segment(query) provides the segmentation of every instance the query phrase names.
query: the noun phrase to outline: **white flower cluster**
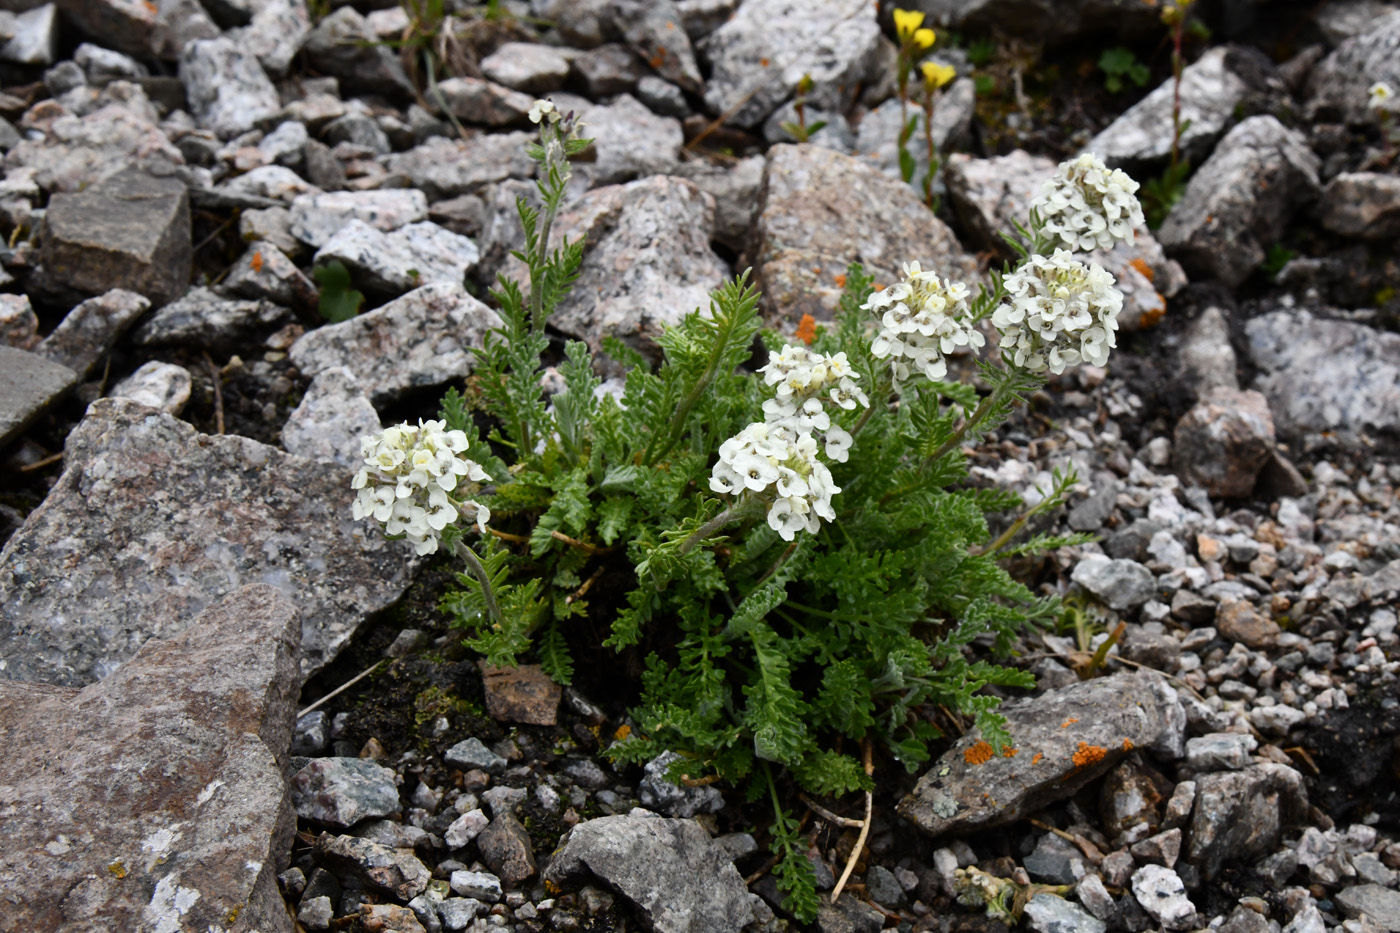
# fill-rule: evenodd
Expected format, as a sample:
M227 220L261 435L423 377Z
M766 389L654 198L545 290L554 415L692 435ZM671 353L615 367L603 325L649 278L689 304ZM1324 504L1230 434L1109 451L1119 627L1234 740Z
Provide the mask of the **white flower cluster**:
M472 484L491 480L481 466L461 455L469 443L463 431L446 431L444 421L420 421L418 427L403 423L361 440L364 467L355 475L351 486L359 491L351 512L356 520L372 517L385 525L386 534L406 536L420 556L436 552L443 528L457 520L463 507L472 508L478 529L484 532L490 517L487 507L471 500L450 495L459 489L459 477Z
M1078 158L1061 163L1055 176L1046 182L1032 204L1040 219L1042 230L1058 236L1065 247L1071 250L1090 251L1097 248L1109 249L1119 242L1133 243L1135 228L1145 223L1142 208L1135 194L1140 185L1120 169L1111 170L1093 154L1082 154Z
M755 422L722 444L719 450L720 459L713 469L710 486L715 492L736 493L746 490L762 494L773 488L777 495L768 509L768 523L786 541L792 541L799 529L815 533L820 527L819 518L836 519L830 498L841 491L835 484L829 469L818 457L818 444L810 432L801 430L793 419L775 422ZM832 428L826 433L838 432L845 438L839 459L844 460L851 440L848 433L839 428ZM828 439L828 453L833 447Z
M1050 258L1034 254L1003 282L1010 302L997 307L991 318L1001 335L1001 349L1016 364L1036 373L1048 370L1059 375L1069 366L1085 361L1101 367L1107 361L1109 349L1116 346L1117 317L1124 298L1115 286L1113 277L1098 265L1081 263L1069 252L1058 248Z
M871 354L878 359L890 359L895 388L915 370L932 380L943 380L947 371L945 356L960 347L981 348L986 338L975 328L967 302L969 290L963 283L941 278L931 272L924 272L918 262L904 263L904 280L872 294L862 308L880 316L881 329L871 345Z
M1380 111L1389 111L1392 106L1392 101L1395 96L1395 92L1388 83L1379 80L1368 88L1368 109Z
M721 445L710 483L712 491L729 494L747 492L774 496L768 511L768 523L785 541L793 541L797 530L818 531L820 518L835 519L830 497L840 492L827 466L818 457L819 448L829 459L846 463L853 440L851 433L832 423L824 405L827 401L845 410L869 406L868 398L856 383L857 376L843 352L828 356L794 344L771 354L769 363L760 369L768 386L775 387L775 398L764 402L765 421L753 423Z

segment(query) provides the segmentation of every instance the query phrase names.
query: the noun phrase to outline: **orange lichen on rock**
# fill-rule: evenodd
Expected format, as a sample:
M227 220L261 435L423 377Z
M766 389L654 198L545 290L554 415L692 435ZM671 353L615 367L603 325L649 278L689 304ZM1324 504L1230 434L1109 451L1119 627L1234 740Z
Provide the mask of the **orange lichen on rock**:
M628 737L631 732L631 726L624 724L617 729L614 734L614 739L620 741Z
M1075 767L1086 767L1102 761L1106 756L1106 748L1099 746L1092 746L1082 740L1072 758Z
M1041 752L1035 752L1031 760L1031 764L1038 764L1044 756Z
M964 758L967 763L973 765L979 765L988 761L993 758L995 753L993 747L985 741L979 741L964 751Z
M261 272L264 264L264 262L261 251L255 251L250 261L251 267L254 273Z
M803 313L796 331L795 336L805 344L810 346L814 340L816 335L816 322L812 315Z
M1015 757L1018 753L1018 749L1011 746L1005 746L1002 750L1002 757L1010 758Z
M1060 728L1066 728L1072 724L1081 721L1077 718L1069 718L1062 723Z
M1154 272L1145 260L1141 258L1134 258L1128 264L1141 273L1149 282L1153 282L1155 277Z
M847 276L844 274L837 274L834 278L834 282L838 288L845 288L847 280Z
M1134 747L1133 743L1129 738L1124 738L1122 746L1124 751L1131 751Z

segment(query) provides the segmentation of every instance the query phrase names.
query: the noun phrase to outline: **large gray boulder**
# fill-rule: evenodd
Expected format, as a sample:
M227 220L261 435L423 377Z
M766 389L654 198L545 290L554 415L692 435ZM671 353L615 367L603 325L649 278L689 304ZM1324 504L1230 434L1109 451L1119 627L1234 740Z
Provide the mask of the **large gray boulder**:
M7 749L0 764L0 812L4 813L6 844L0 848L0 930L223 930L229 933L290 933L292 926L275 879L286 860L295 824L284 776L301 679L297 658L301 630L294 605L275 586L256 584L234 590L177 633L147 642L122 669L83 689L0 680L0 739Z
M94 403L66 441L66 469L46 498L0 552L0 678L78 687L111 675L151 637L169 637L183 630L217 599L249 583L273 583L302 611L304 675L313 674L334 658L366 617L397 600L409 582L413 562L401 543L387 541L351 518L349 476L244 437L203 435L181 420L126 399L103 399Z
M1202 278L1216 277L1232 287L1244 282L1266 257L1266 248L1279 240L1293 215L1318 197L1320 161L1300 133L1286 128L1273 116L1261 115L1245 120L1230 131L1189 182L1181 201L1175 206L1157 234L1164 249L1180 261L1190 275Z
M547 883L572 887L597 880L621 894L640 911L648 928L660 933L731 933L753 922L753 912L743 880L727 853L695 821L638 815L604 817L578 824L564 836L544 876Z
M1365 31L1344 41L1312 70L1306 89L1306 110L1310 119L1318 121L1342 120L1354 123L1371 123L1376 115L1368 109L1369 87L1377 81L1388 82L1392 88L1400 88L1400 9L1368 23Z

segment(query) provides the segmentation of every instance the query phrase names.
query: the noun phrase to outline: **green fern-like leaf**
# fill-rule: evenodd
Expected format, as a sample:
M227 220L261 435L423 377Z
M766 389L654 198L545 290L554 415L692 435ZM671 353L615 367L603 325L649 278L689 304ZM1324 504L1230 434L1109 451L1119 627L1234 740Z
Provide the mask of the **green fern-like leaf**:
M875 785L873 778L865 773L859 761L854 758L828 749L811 753L792 769L794 777L803 788L812 793L824 796L837 796L856 791L872 791Z
M811 745L811 739L803 718L807 706L791 685L791 666L778 637L772 629L760 623L749 631L754 651L755 671L752 680L743 691L748 700L744 713L744 725L752 732L755 754L761 759L787 765L796 764Z

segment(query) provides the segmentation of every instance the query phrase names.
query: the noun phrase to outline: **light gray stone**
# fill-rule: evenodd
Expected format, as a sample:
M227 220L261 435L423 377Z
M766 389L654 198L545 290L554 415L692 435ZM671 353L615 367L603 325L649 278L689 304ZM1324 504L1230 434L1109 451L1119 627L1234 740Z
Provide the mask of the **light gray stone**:
M154 172L167 172L184 163L184 158L158 126L138 113L117 104L109 104L84 116L77 116L56 105L43 105L30 111L27 137L6 154L5 163L8 173L25 167L35 169L33 180L46 191L81 191L112 175L130 167L149 169Z
M282 207L243 210L239 217L239 236L245 243L266 242L274 246L289 258L296 259L305 251L305 245L291 233L291 215L289 209Z
M320 465L239 436L204 436L187 424L126 399L98 399L66 440L64 475L0 553L0 654L5 678L69 685L89 684L119 667L151 636L168 636L186 627L218 597L250 582L272 582L289 594L303 616L303 673L310 675L332 660L365 618L395 601L406 587L414 564L403 545L369 536L344 508L346 482Z
M898 140L905 118L897 95L862 116L857 129L854 153L870 161L892 178L902 181ZM961 77L939 92L933 119L933 140L938 153L945 152L968 137L975 108L975 87L972 78ZM919 113L919 122L909 148L915 164L914 181L919 184L927 173L928 161L924 138L922 109L911 104L909 114Z
M1186 127L1181 136L1181 150L1196 162L1224 132L1234 116L1236 108L1246 97L1248 85L1227 66L1228 48L1221 46L1210 49L1184 69L1180 89L1181 120ZM1164 160L1170 156L1173 132L1172 114L1175 82L1170 77L1146 97L1131 107L1087 144L1084 151L1096 154L1111 166L1135 165Z
M19 349L28 350L37 345L40 340L38 329L39 323L28 296L24 295L2 294L0 298L0 343Z
M447 929L453 931L464 930L486 908L480 902L467 898L447 898L439 905L438 910L442 925Z
M0 47L0 60L35 66L52 64L56 57L59 38L58 10L54 3L47 3L17 14L13 20L13 36Z
M228 272L223 284L224 289L232 294L251 299L262 299L282 305L310 310L317 306L319 292L315 284L276 246L268 242L254 242Z
M1323 190L1318 209L1319 220L1324 228L1341 235L1369 239L1390 239L1400 235L1400 177L1372 172L1344 172L1333 178Z
M407 77L396 52L378 41L363 17L353 7L343 6L321 20L304 39L302 49L308 62L320 72L338 78L342 91L355 94L375 94L413 98L416 91Z
M133 80L150 76L148 69L134 59L120 52L89 43L81 43L74 51L73 60L83 71L88 81L94 84L104 84L113 80Z
M365 191L340 191L299 196L291 202L291 233L312 247L320 248L351 220L360 220L381 231L386 232L427 218L427 198L423 192L413 189L388 189Z
M1156 580L1148 569L1135 561L1119 559L1108 559L1098 555L1089 555L1077 564L1072 574L1073 581L1106 603L1111 609L1124 610L1139 606L1155 596L1157 592Z
M301 402L288 418L281 435L282 445L289 452L305 458L332 462L348 469L358 469L362 463L360 438L379 432L383 427L376 411L353 374L342 366L322 371L313 380Z
M178 300L164 306L136 327L132 336L133 342L143 346L180 344L211 348L223 345L249 342L270 332L290 319L287 309L269 302L227 298L207 288L195 287Z
M1334 47L1344 41L1368 30L1376 20L1395 11L1396 7L1391 3L1380 0L1331 0L1322 5L1315 15L1314 20L1327 43Z
M1400 893L1376 884L1365 884L1345 888L1335 896L1335 902L1346 916L1354 918L1364 917L1388 931L1400 931Z
M651 175L666 174L677 164L684 138L680 122L676 119L655 114L629 94L620 94L607 104L590 106L581 112L586 134L595 140L596 161L588 168L596 185L605 185Z
M643 75L638 81L634 93L637 99L656 114L684 119L691 114L691 108L683 92L677 86L653 75Z
M289 204L299 197L309 197L322 194L322 189L304 179L292 169L279 165L263 165L221 183L215 190Z
M326 895L321 895L304 899L299 907L297 919L300 924L314 930L323 930L328 929L334 917L334 909L330 897Z
M491 126L503 126L523 123L535 100L532 96L481 78L466 76L449 78L438 83L438 89L444 108L458 119L470 123Z
M155 408L178 416L189 399L193 381L187 369L177 365L150 360L114 386L109 394L115 398L126 398L148 407Z
M239 588L178 634L148 642L121 670L81 690L0 680L0 733L9 748L0 767L7 844L0 852L0 896L7 902L4 925L10 929L233 929L291 933L292 926L276 882L296 829L283 776L300 683L296 649L300 630L294 605L273 586L257 585Z
M1185 885L1174 870L1158 865L1145 865L1134 873L1131 880L1132 892L1139 905L1158 923L1168 930L1183 930L1191 927L1196 917L1196 909L1186 894Z
M370 387L371 399L378 403L392 400L413 389L437 386L467 376L472 371L473 353L487 330L503 326L497 314L465 291L459 283L439 283L423 286L379 308L344 322L326 325L305 334L290 348L290 356L302 372L313 377L328 369L343 366L350 370L363 385Z
M1394 430L1400 426L1400 335L1377 330L1361 324L1318 317L1305 310L1280 310L1256 316L1245 324L1250 360L1261 371L1254 387L1266 395L1279 431L1286 434L1335 430Z
M507 760L489 749L477 737L470 737L448 749L444 754L444 762L450 766L464 770L478 769L496 775L503 773L508 764Z
M356 112L351 112L328 123L321 132L326 144L336 147L337 151L342 144L371 154L376 157L386 155L391 151L391 146L387 135L373 118L367 114Z
M1037 933L1106 933L1106 924L1070 901L1052 894L1042 893L1030 899L1024 909L1024 916L1029 927Z
M368 291L380 294L398 295L417 287L435 283L461 284L479 258L479 251L470 239L447 230L430 221L409 224L386 234L361 221L352 219L324 244L314 257L317 266L338 260L349 269L356 282Z
M270 118L282 108L276 89L253 54L228 38L192 41L181 54L180 75L191 110L199 124L227 140L253 128L259 121Z
M1316 199L1321 191L1318 175L1320 163L1302 135L1283 126L1275 117L1265 115L1248 118L1230 131L1192 177L1179 203L1174 207L1157 234L1162 246L1194 277L1216 277L1232 287L1241 284L1265 259L1267 247L1280 239L1292 214Z
M535 139L535 133L515 132L471 135L464 140L433 137L413 149L390 156L387 162L390 172L403 175L414 185L436 201L478 191L490 184L510 178L530 179L535 165L526 155L525 147Z
M705 102L712 113L726 115L728 122L743 128L757 127L780 103L789 98L804 75L810 75L814 87L806 98L815 108L846 111L875 59L881 37L874 6L862 0L815 0L799 4L786 0L749 0L702 42L699 54L711 64L711 75L705 91Z
M341 828L347 828L363 820L389 816L401 810L395 772L367 758L314 758L291 778L292 801L299 817Z
M621 894L643 914L648 925L658 933L724 933L740 929L753 921L753 913L742 878L727 854L693 821L628 815L605 817L578 824L564 837L545 874L545 881L572 887L598 879Z
M451 823L445 833L444 838L449 848L454 849L460 849L471 843L486 827L490 822L481 808L474 808L463 814Z
M330 746L330 718L324 710L314 710L297 717L291 743L291 754L295 756L310 757L322 755ZM294 896L298 896L300 892L288 892Z
M293 60L312 28L310 16L305 0L266 0L258 3L250 21L246 26L228 31L227 36L255 56L269 76L279 78L287 73Z
M887 176L863 160L811 145L781 145L770 148L751 242L754 270L770 325L782 321L793 327L804 313L820 321L831 320L842 292L839 284L849 264L858 260L879 283L899 281L903 263L916 259L950 277L974 284L979 280L978 262L963 250L952 230L928 210L912 187Z
M310 137L304 124L294 120L286 120L279 124L258 143L257 149L266 162L290 167L300 163L304 146Z
M1343 120L1358 124L1368 124L1374 122L1374 112L1368 109L1369 87L1377 81L1387 82L1393 88L1400 88L1400 9L1368 23L1363 32L1344 41L1312 70L1306 88L1306 112L1309 119L1315 121Z
M690 182L677 178L661 176L592 190L558 216L552 230L550 249L561 247L564 238L586 237L589 246L572 292L558 305L550 324L567 335L588 341L596 352L603 336L614 336L655 358L660 355L656 340L662 324L674 324L691 311L709 308L709 292L721 285L729 270L708 245L714 222L714 202ZM523 266L515 260L505 273L523 281Z
M1204 736L1188 739L1186 745L1186 765L1197 771L1228 770L1239 770L1249 765L1251 754L1257 746L1257 742L1253 736L1246 733L1212 733Z
M1178 351L1182 371L1185 378L1199 399L1216 387L1238 389L1237 358L1230 341L1229 327L1224 312L1219 307L1209 306L1188 325Z
M669 817L690 819L700 813L717 813L723 806L723 797L715 787L683 787L668 780L666 774L670 765L681 757L673 752L664 752L645 765L643 778L638 787L639 798L644 807Z
M450 879L451 889L454 893L488 903L496 903L502 899L503 893L500 879L490 873L461 870L452 872Z
M647 61L660 77L693 94L702 93L703 83L689 38L682 26L681 15L673 0L612 0L612 16L625 41L642 60Z
M317 860L335 873L354 878L366 886L386 892L404 903L421 894L427 889L432 877L430 870L407 849L394 849L369 840L346 835L335 836L323 832L316 840L315 853Z
M45 216L41 256L47 274L67 288L80 293L99 294L122 288L143 295L159 307L185 292L189 282L192 254L189 202L186 186L174 178L158 178L134 169L116 174L82 192L53 194Z
M570 68L569 55L559 48L536 43L518 42L506 42L480 62L481 72L492 81L504 86L532 94L547 94L561 87L568 76Z
M674 175L688 179L716 201L714 238L739 253L745 251L761 188L766 160L763 156L751 156L729 165L715 165L699 160L681 162L673 171Z
M898 812L931 837L1012 823L1058 799L1065 799L1112 768L1135 748L1151 747L1160 741L1164 732L1184 727L1185 718L1173 690L1157 691L1155 675L1140 673L1098 678L1047 692L1037 697L1004 702L998 711L1005 716L1016 754L997 756L976 730L959 740L935 762L919 780L914 790L899 803Z
M35 348L35 352L86 377L111 350L122 335L151 305L151 301L141 295L121 289L114 289L103 295L87 300L72 308L56 328Z

